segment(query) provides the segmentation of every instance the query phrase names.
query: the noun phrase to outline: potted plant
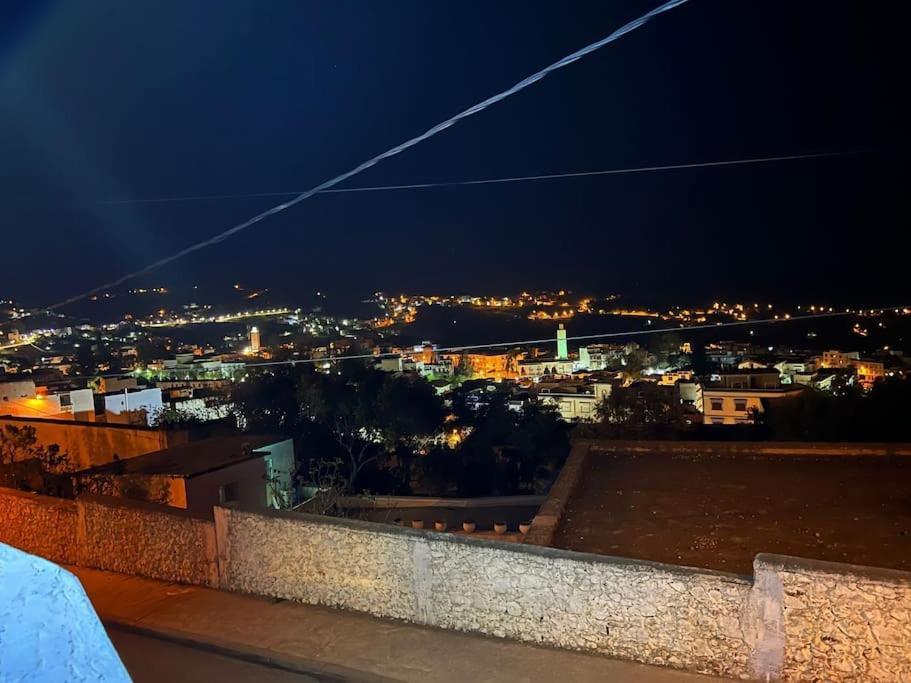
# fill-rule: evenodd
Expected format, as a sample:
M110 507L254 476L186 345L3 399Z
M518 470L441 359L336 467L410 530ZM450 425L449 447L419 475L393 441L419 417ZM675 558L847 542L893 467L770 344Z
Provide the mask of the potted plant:
M494 529L495 533L499 535L504 534L507 530L507 523L504 521L499 521L494 523Z
M443 532L447 530L447 525L445 520L436 520L434 523L434 529L439 532Z
M472 520L465 520L462 524L463 530L467 533L473 533L476 528L476 523Z
M423 529L424 527L424 521L421 519L412 519L411 524L412 528L417 529Z
M521 534L525 535L530 530L532 523L531 521L524 521L519 524L519 530Z

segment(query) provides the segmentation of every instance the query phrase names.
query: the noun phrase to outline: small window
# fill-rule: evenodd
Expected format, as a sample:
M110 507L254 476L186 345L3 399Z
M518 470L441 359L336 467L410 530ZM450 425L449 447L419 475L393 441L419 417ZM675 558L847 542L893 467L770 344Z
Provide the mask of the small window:
M239 487L237 482L232 482L221 486L219 490L219 500L221 504L236 502L239 500Z
M734 399L735 411L740 412L746 412L747 408L747 403L746 399Z
M61 407L68 407L72 405L71 395L67 394L60 394L60 403Z
M723 399L719 398L710 398L711 406L712 411L721 411L723 408Z
M723 425L724 423L724 418L712 418L712 424L719 425Z

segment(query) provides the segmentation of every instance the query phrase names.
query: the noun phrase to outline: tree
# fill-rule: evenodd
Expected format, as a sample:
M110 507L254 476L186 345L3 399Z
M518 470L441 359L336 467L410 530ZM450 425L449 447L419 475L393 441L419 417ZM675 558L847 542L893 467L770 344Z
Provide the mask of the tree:
M843 393L835 394L807 388L798 397L768 401L763 412L757 416L762 437L773 440L852 441L911 441L911 422L908 418L908 407L911 403L911 383L905 380L893 380L876 384L867 396L847 385Z
M648 363L649 355L647 351L640 347L636 346L623 356L623 371L629 382L639 378L643 370Z
M29 426L18 427L13 425L5 425L0 432L0 465L7 465L28 460L38 460L47 471L58 471L65 468L69 464L68 456L61 452L58 444L45 445L39 444L35 427Z
M85 342L80 343L76 351L70 371L70 376L80 376L95 375L97 368L95 354L90 344Z
M691 364L694 372L699 375L704 375L709 371L710 367L708 360L704 343L699 339L690 339L692 351L691 356Z
M71 483L66 473L70 466L69 457L55 444L43 445L38 442L36 430L31 426L18 427L6 424L0 432L0 485L34 491L48 495L69 495L71 491Z
M354 491L367 468L389 470L403 465L415 453L425 447L429 438L439 432L443 421L442 402L428 382L376 371L361 364L341 363L337 372L328 374L315 371L312 367L277 370L251 376L235 389L233 397L239 424L245 430L277 432L295 437L305 453L300 473L306 478L313 474L327 479L330 470L346 492Z
M618 437L651 437L664 433L672 432L680 424L681 414L679 403L674 400L672 391L653 382L638 382L626 387L615 387L607 398L601 401L595 411L601 422L601 429L596 431Z
M408 378L368 369L357 373L358 377L325 375L313 372L302 375L298 380L298 401L303 415L310 420L326 425L344 456L346 480L345 488L352 491L364 468L382 457L412 453L419 448L421 439L439 431L443 421L442 403L430 385L422 380L413 381Z
M474 374L474 368L471 360L467 353L462 352L459 357L456 367L454 369L454 376L466 379L471 379Z
M136 342L137 360L140 365L146 366L153 361L163 359L169 356L170 352L167 343L164 339L156 337L146 337Z
M149 425L155 427L165 429L196 427L203 425L207 421L204 415L194 411L180 410L174 407L168 406L162 406L154 411L149 417Z
M300 430L301 411L297 395L297 377L303 371L294 367L280 367L259 373L249 375L242 381L235 384L232 392L231 399L239 427L245 431L275 433L293 436Z
M455 450L432 450L429 455L418 460L419 480L426 493L442 495L454 488L459 496L510 495L541 490L569 453L568 425L560 419L555 410L549 406L527 405L522 412L509 410L505 393L491 394L489 406L475 413L471 422L472 431Z

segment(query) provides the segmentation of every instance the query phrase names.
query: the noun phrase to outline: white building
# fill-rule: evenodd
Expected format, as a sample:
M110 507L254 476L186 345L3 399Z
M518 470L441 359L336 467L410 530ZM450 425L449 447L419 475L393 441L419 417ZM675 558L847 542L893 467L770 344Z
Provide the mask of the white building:
M543 358L524 359L518 361L518 373L520 378L541 378L547 376L572 374L575 368L574 361L567 359L563 360L550 357L541 357Z
M815 371L815 363L812 361L781 361L773 366L781 373L781 382L784 384L806 383L806 378L811 378Z
M765 412L765 402L799 396L805 387L797 386L790 387L781 385L779 372L774 369L744 369L727 371L717 376L715 381L704 387L702 391L704 423L711 425L753 424L755 415Z
M402 372L404 368L403 357L399 355L394 356L385 356L378 359L376 366L378 370L386 372Z
M579 354L578 367L584 370L597 371L619 367L623 355L621 350L616 347L605 344L595 344L579 347Z
M105 418L107 422L114 422L151 425L157 415L161 412L163 405L161 389L157 387L151 388L149 387L101 395L103 399Z
M539 394L539 399L543 405L553 405L560 414L562 419L568 421L590 421L596 419L597 405L611 394L612 386L611 382L595 382L580 386L576 386L571 390L562 391L558 388L551 388L543 389Z
M50 393L43 387L36 387L32 380L0 382L0 414L20 417L80 420L85 421L95 420L93 393L91 389L66 390Z

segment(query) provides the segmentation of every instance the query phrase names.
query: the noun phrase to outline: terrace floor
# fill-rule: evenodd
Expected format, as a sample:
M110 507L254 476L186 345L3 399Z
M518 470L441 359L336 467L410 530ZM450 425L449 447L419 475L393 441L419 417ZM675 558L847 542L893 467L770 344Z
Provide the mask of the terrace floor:
M582 683L612 681L627 683L709 683L723 679L576 652L534 646L498 638L432 628L345 611L169 583L76 567L68 567L79 579L136 681L209 681L219 679L219 672L229 672L220 680L309 681L368 683L463 683L526 683L561 680Z
M863 456L781 456L633 454L608 453L591 450L579 486L570 499L552 544L566 549L750 574L755 555L762 552L911 571L911 458Z

